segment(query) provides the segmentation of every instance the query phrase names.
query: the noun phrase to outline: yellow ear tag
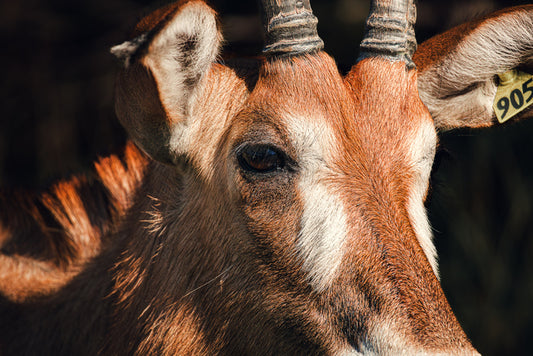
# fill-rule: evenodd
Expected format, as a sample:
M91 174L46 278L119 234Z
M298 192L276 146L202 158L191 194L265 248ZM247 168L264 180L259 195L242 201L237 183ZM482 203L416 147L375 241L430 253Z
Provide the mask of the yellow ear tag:
M525 109L533 103L533 75L516 70L511 70L498 76L500 81L493 104L493 108L497 117L499 122L503 123Z

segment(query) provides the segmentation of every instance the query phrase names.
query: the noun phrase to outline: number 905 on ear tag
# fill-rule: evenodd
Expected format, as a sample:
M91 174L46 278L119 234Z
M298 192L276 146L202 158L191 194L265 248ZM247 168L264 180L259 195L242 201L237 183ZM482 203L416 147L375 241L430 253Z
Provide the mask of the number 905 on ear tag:
M497 90L493 104L493 107L499 123L503 123L533 104L533 75L515 70L512 70L499 75L500 83Z

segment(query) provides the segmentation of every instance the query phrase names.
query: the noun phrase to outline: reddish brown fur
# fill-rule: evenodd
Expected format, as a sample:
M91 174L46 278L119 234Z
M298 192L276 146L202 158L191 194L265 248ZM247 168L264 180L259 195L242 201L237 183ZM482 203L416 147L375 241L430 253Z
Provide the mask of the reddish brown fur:
M333 60L324 52L262 61L259 72L213 63L199 82L192 82L186 110L176 112L162 104L168 94L159 91L167 78L158 74L141 55L120 74L117 95L117 113L134 138L163 163L149 160L130 143L122 160L112 156L96 163L97 183L79 177L60 183L40 199L43 205L25 200L19 204L29 212L25 218L12 219L11 212L1 216L0 296L0 351L11 356L34 352L57 355L100 354L172 355L179 354L332 354L346 352L411 352L475 353L452 312L417 236L409 211L409 198L417 176L411 150L423 127L434 129L430 115L418 96L416 71L406 69L405 63L374 59L361 60L344 79L339 73ZM323 290L310 283L299 248L307 193L298 183L307 171L300 151L312 149L294 141L294 126L311 128L304 133L326 146L317 161L328 174L318 179L339 202L346 216L346 234L338 270ZM256 175L240 167L236 154L241 146L258 142L281 148L294 165L269 175ZM158 11L141 22L137 31L163 28L189 1L183 1ZM185 152L170 152L172 124L186 120ZM439 56L430 51L420 57L429 63ZM28 224L30 231L15 232ZM332 131L334 137L320 134Z
M481 18L459 25L444 33L437 35L422 43L414 54L413 59L417 66L419 71L422 72L427 68L439 62L441 58L451 53L454 49L464 38L469 36L478 27L487 21L498 17L499 16L523 10L528 10L529 6L522 6L510 7L490 14Z
M158 9L149 14L143 18L139 22L136 26L134 31L132 35L135 37L161 27L171 16L188 2L192 0L181 0L169 4Z
M341 299L322 303L342 304L352 300L371 298L369 303L384 300L391 290L398 290L401 296L399 303L379 305L383 313L405 318L405 334L410 335L413 344L419 344L427 350L462 350L471 346L452 313L424 254L421 250L408 219L406 198L410 184L409 167L405 165L405 143L417 128L422 117L427 124L431 124L431 118L418 98L416 88L416 74L406 72L402 62L390 67L381 61L365 61L355 67L346 80L348 89L343 83L332 60L324 54L319 55L265 63L258 82L244 109L234 123L234 142L268 140L285 148L289 154L295 155L286 129L285 116L299 117L303 120L318 120L326 115L335 132L342 132L342 145L337 148L338 165L330 183L334 191L341 192L346 206L363 206L365 210L353 209L350 221L356 222L367 221L371 226L354 225L349 234L355 238L343 264L344 268L331 292ZM292 258L297 232L288 231L287 227L298 227L302 209L298 191L280 190L294 185L284 181L261 187L242 180L240 189L251 232L261 238L263 250L273 251L266 276L275 276L277 263L285 270L296 271L289 275L293 282L298 281L303 292L305 288L305 277L299 273L299 261ZM343 316L316 306L316 312L329 322L324 325L317 324L313 329L327 331L321 338L322 342L340 348L351 340L338 339L329 333L340 319L347 318L354 323L366 310L353 309L356 315ZM374 240L379 236L391 252L402 251L401 255L392 255L384 258L383 251L376 250ZM396 266L387 274L382 274L382 267L370 272L367 266L383 266L384 263ZM367 285L361 289L360 278L367 278ZM308 301L307 313L312 309L312 301ZM398 170L407 174L398 176ZM358 240L368 236L368 241ZM374 177L383 177L378 182Z
M462 352L471 346L450 308L435 275L429 265L426 256L421 249L408 217L408 197L412 179L405 146L420 124L431 124L431 117L418 97L416 71L406 71L403 63L389 63L382 59L364 60L350 72L346 79L353 93L357 112L353 121L344 121L338 129L345 133L339 165L345 176L335 180L347 206L351 204L363 208L351 210L350 220L367 222L363 226L359 226L349 235L358 237L352 244L350 257L345 265L348 269L340 274L346 278L341 285L355 285L348 276L355 279L367 274L376 298L386 301L385 311L406 321L401 324L406 336L411 337L413 343L422 345L428 350L436 351L443 350ZM398 294L398 304L388 304L387 295L394 289ZM375 270L368 272L368 266L374 266ZM349 158L358 156L358 160Z

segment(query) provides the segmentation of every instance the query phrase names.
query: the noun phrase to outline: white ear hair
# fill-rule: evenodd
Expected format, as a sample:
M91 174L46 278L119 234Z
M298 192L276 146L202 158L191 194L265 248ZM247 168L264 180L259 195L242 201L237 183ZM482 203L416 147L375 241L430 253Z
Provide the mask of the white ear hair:
M215 11L201 1L192 1L186 3L169 14L163 14L162 19L155 19L155 24L152 29L134 39L112 48L111 52L124 61L125 67L119 75L117 82L116 107L117 115L133 140L155 159L168 163L175 163L176 156L182 153L192 104L196 98L197 89L211 65L216 59L222 37L217 27Z
M202 2L192 2L185 5L151 41L146 55L143 59L143 63L151 70L156 80L164 107L171 116L175 114L186 115L190 98L195 87L217 57L221 40L221 36L218 30L214 11Z
M418 80L418 87L421 99L425 103L433 117L438 128L445 129L460 127L474 127L489 126L495 122L493 103L497 87L496 76L521 66L533 67L533 6L516 7L510 11L496 13L483 20L464 25L427 41L420 46L415 56L415 62L421 69ZM423 63L431 56L431 64Z

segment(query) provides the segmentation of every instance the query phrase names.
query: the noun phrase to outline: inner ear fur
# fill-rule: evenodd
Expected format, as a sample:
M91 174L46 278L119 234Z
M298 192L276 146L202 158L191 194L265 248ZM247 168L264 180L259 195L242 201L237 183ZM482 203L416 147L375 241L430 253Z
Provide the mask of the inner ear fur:
M419 70L418 86L420 97L428 108L438 128L444 130L462 127L480 127L489 126L497 122L492 106L498 84L497 75L517 68L533 74L533 5L510 8L494 13L481 19L464 24L432 38L420 45L414 56L414 61ZM518 119L533 116L533 111L530 107L516 117Z
M201 1L181 1L156 11L141 21L137 27L137 37L112 48L111 52L125 63L117 78L115 106L118 117L132 139L154 159L167 163L175 163L176 157L183 153L187 128L194 102L199 99L197 94L209 70L217 57L222 37L217 24L215 11Z

